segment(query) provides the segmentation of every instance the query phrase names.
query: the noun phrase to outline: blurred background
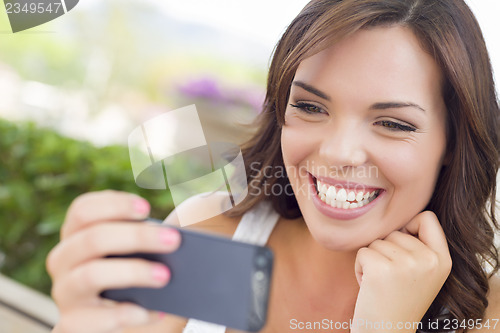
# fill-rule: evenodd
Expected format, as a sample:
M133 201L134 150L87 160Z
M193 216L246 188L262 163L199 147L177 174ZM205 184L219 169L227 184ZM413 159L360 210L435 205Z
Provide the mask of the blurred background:
M68 205L77 195L89 191L110 188L138 193L151 201L154 217L164 218L173 208L169 191L140 190L134 182L126 145L129 132L144 121L164 112L192 104L196 105L209 139L241 143L249 134L237 123L249 123L259 112L264 96L267 71L273 47L288 24L308 1L304 0L257 0L251 1L217 0L82 0L74 9L56 20L26 31L12 34L5 11L0 11L0 273L46 294L50 293L50 282L44 267L45 256L58 240L58 232ZM500 44L498 39L500 4L497 0L468 0L483 28L498 81L500 70Z
M163 218L174 208L169 191L140 190L134 181L126 145L129 133L144 121L171 110L193 104L197 107L208 140L241 143L246 137L246 132L238 123L249 123L259 112L264 96L268 64L274 45L287 25L307 1L261 1L245 2L222 0L209 1L81 0L77 6L65 15L38 27L13 34L4 9L0 12L0 273L46 294L50 293L50 281L44 269L45 256L58 240L58 233L68 205L80 193L108 188L138 193L151 201L154 217Z

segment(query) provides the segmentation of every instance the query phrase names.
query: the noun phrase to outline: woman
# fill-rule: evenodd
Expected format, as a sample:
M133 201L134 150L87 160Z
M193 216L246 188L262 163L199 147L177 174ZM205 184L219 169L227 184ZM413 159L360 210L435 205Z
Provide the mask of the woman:
M268 323L262 332L313 331L364 332L415 332L433 328L432 324L441 318L440 327L449 331L490 332L500 329L495 320L500 317L500 284L494 274L498 269L498 253L494 246L496 176L499 165L499 112L489 60L480 29L468 7L461 0L312 0L289 26L276 48L269 73L266 98L257 133L244 149L250 194L236 209L192 227L233 235L243 214L264 212L270 204L277 214L261 218L275 227L263 241L274 250L276 257ZM168 268L143 261L99 259L108 254L147 251L174 251L181 240L175 230L159 230L153 226L122 223L147 217L150 205L129 193L103 192L83 195L70 207L62 232L62 240L48 258L48 268L54 281L53 295L63 315L54 332L181 332L187 321L145 311L135 306L103 302L98 296L103 289L131 286L160 286L168 283ZM194 198L182 204L198 208L200 199ZM324 318L339 325L317 327ZM220 201L219 194L209 198L212 205ZM176 224L174 214L166 222ZM344 326L350 320L359 325ZM186 330L195 328L191 320ZM256 233L250 226L245 233Z

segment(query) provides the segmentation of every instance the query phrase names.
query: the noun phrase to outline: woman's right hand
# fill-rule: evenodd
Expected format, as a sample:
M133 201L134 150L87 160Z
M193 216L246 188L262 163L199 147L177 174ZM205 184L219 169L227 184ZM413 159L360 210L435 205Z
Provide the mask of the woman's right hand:
M180 234L174 229L138 222L149 216L150 206L147 201L133 194L108 190L81 195L71 204L61 231L61 241L50 253L47 259L47 269L53 281L52 296L60 310L60 319L53 332L58 333L74 333L83 332L88 333L143 332L154 332L153 326L159 326L161 314L148 311L136 305L115 302L103 299L98 295L106 289L134 287L161 287L167 284L170 276L168 268L161 264L139 259L104 258L109 255L128 254L138 252L149 252L166 253L175 251L180 243Z

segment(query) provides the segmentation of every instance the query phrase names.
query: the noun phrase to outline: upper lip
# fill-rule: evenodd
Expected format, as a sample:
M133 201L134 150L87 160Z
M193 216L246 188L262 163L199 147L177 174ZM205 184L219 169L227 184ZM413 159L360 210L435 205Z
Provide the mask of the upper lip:
M383 188L379 187L360 183L356 182L347 180L342 180L326 177L320 176L316 176L311 174L312 177L317 179L323 183L328 184L332 186L337 186L341 187L345 189L352 189L375 190L379 190Z

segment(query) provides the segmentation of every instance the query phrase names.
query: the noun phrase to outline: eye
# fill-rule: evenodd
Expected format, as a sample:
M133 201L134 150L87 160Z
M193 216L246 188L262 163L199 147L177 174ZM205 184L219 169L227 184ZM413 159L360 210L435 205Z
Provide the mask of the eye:
M416 131L416 129L414 126L402 124L397 122L387 120L383 120L375 123L374 125L380 125L385 128L386 128L391 131L395 131L412 132Z
M296 104L290 104L290 106L296 108L305 113L310 114L316 114L325 113L322 108L310 103L299 102Z

